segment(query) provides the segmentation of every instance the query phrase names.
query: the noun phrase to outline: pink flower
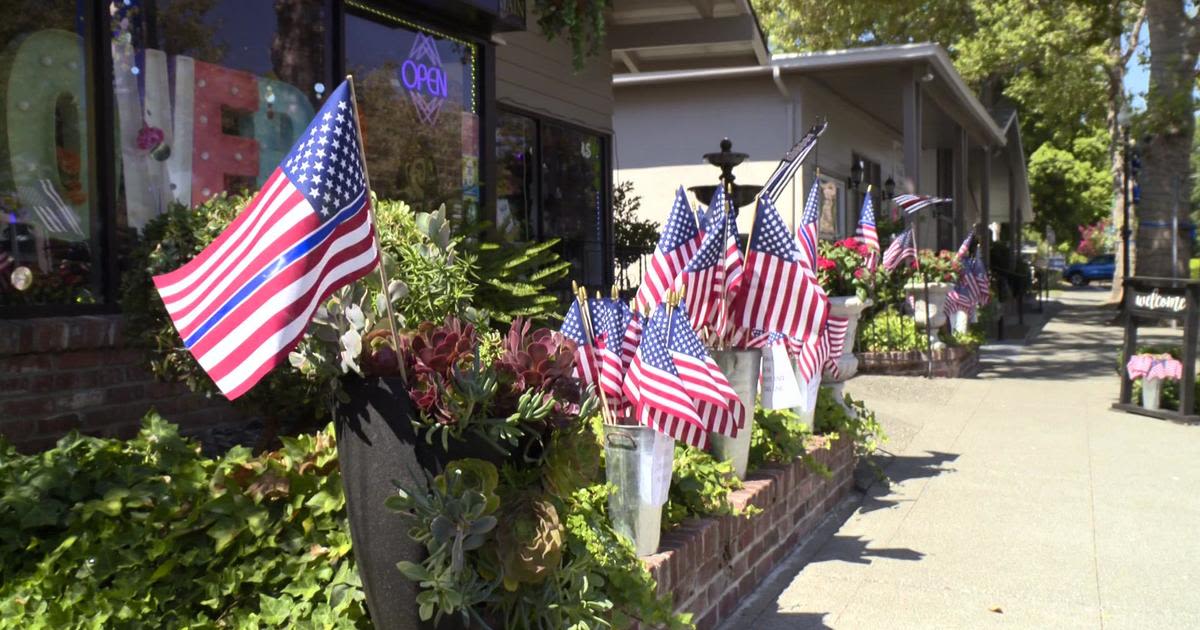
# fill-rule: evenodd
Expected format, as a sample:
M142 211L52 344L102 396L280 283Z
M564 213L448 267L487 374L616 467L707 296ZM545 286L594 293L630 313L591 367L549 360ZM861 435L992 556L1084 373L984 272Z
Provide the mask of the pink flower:
M859 268L854 271L854 277L857 279L861 279L865 274L865 270L861 268Z
M824 271L835 269L837 265L834 261L823 257L818 257L818 269Z

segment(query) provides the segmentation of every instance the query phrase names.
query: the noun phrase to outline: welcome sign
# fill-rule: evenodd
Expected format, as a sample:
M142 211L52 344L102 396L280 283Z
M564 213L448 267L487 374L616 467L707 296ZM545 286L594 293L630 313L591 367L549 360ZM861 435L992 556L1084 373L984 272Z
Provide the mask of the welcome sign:
M1158 288L1148 291L1135 290L1132 297L1134 306L1137 310L1168 316L1175 316L1181 314L1187 310L1188 302L1186 295L1174 294L1162 294Z

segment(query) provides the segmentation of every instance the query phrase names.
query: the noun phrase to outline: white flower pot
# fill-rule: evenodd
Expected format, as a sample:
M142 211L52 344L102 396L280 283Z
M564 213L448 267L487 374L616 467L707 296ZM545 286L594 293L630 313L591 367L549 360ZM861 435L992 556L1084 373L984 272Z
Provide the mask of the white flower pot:
M931 347L938 350L945 345L937 339L937 334L939 329L946 324L946 316L944 310L944 304L953 285L946 283L934 283L930 282L927 289L928 301L926 303L926 285L922 283L911 283L905 286L906 296L912 298L914 306L914 316L917 326L924 329L929 338Z
M1142 384L1142 407L1148 410L1157 410L1160 408L1163 379L1153 378L1144 378Z
M846 348L842 355L837 361L838 375L834 376L828 369L824 371L822 380L826 382L838 382L846 380L854 376L857 372L858 360L853 351L853 345L856 338L857 326L863 311L873 303L870 299L861 300L856 296L836 296L829 298L830 315L847 319L846 342Z

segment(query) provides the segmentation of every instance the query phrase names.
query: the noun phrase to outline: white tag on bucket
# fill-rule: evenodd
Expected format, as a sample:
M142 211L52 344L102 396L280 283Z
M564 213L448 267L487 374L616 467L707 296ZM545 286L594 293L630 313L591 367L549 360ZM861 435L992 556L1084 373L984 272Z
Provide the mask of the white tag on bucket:
M782 409L794 407L800 404L802 397L802 392L796 379L792 363L783 344L768 346L762 365L762 404L765 409Z
M798 413L802 415L811 414L815 409L820 386L822 379L821 375L817 374L802 384L800 388L801 392L799 403L795 407Z
M639 472L638 476L639 484L639 502L648 505L661 505L665 503L671 478L673 461L674 441L670 436L654 431L652 443L643 448L638 448Z

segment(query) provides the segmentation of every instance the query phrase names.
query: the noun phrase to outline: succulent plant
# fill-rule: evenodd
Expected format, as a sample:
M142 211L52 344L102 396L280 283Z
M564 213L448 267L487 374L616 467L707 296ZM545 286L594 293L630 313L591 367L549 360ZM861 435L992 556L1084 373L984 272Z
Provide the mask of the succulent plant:
M522 583L536 584L541 582L558 568L562 557L565 533L554 504L544 497L533 499L529 498L513 503L510 509L505 510L503 519L496 532L496 546L501 564L503 584L509 590L514 590Z
M495 363L502 385L498 403L498 407L521 412L526 393L538 392L543 401L555 401L548 411L535 419L555 421L578 415L580 396L577 382L572 378L575 344L558 332L543 328L531 330L531 322L516 318L503 342L501 357ZM521 414L525 420L531 419Z

